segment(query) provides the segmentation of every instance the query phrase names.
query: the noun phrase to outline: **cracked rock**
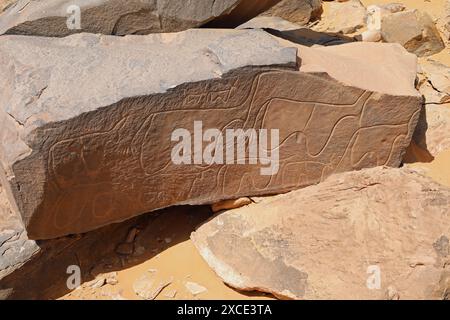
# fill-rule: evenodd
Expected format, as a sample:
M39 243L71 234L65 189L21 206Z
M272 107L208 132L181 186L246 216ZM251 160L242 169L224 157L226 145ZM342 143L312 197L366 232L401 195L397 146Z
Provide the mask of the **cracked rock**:
M267 0L254 2L253 0L192 0L187 6L183 1L175 0L126 0L47 0L43 1L25 0L20 0L8 7L4 13L0 15L0 34L13 34L58 37L63 37L75 33L85 32L118 35L160 33L181 31L202 26L207 23L212 26L217 25L224 27L234 27L251 19L281 0Z
M450 204L450 189L410 170L378 167L355 172L333 175L320 184L267 199L255 204L221 213L198 228L191 237L200 254L225 283L239 290L267 292L284 299L442 299L448 291L450 283L443 281L448 273L446 266L450 261L448 241L450 226L448 211ZM380 286L373 290L373 283ZM381 277L378 283L375 277Z
M422 100L413 85L416 74L416 58L397 45L364 43L352 43L331 47L309 48L282 41L260 30L192 30L174 34L119 37L85 34L59 38L4 36L0 46L0 123L0 151L1 175L11 200L20 213L30 239L50 239L71 234L83 233L148 212L171 206L209 204L229 199L278 193L319 182L333 173L380 165L399 166L416 125ZM230 146L221 149L224 157L212 162L202 157L209 144L205 142L197 155L202 156L201 165L188 165L200 161L184 151L174 157L174 150L191 148L186 132L197 135L203 128L223 128L259 132L263 129L278 136L280 146L266 155L260 150L257 163L250 163L243 154L231 164L224 162ZM391 58L380 67L377 63L387 54ZM182 141L176 134L175 129L183 130ZM220 155L220 145L213 143L214 148ZM302 62L298 71L297 60Z

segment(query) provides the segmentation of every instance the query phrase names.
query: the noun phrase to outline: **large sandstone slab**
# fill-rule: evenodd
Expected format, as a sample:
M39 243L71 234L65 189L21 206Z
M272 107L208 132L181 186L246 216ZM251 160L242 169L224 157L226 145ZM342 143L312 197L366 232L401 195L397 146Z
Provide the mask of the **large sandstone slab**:
M198 228L191 237L203 258L228 285L240 290L256 290L271 293L280 298L301 299L448 299L450 292L450 274L448 270L450 259L450 222L449 218L450 198L450 189L414 172L404 169L373 168L356 172L334 175L322 183L283 195L268 198L256 204L228 211L218 215Z
M74 295L85 290L93 290L100 279L106 277L115 271L124 270L143 263L147 261L159 253L178 243L186 241L191 231L200 223L212 215L208 207L188 206L171 208L130 219L121 223L109 225L88 233L48 240L38 241L29 240L23 227L20 223L20 217L15 216L8 203L4 190L0 185L0 300L7 299L47 300L60 298L74 289L75 280L74 268L79 267L79 278L81 287L74 291ZM115 286L107 286L106 290L98 289L101 293L100 297L104 299L108 296L116 300ZM130 249L126 252L120 252L119 248L125 245ZM169 244L160 240L169 237L173 241ZM91 299L96 297L90 294Z
M160 208L184 204L206 204L242 196L274 194L319 182L332 173L382 165L398 166L409 143L418 118L421 98L413 86L416 68L415 57L396 45L373 47L373 59L379 59L379 53L391 56L398 69L367 67L367 48L336 46L333 51L300 47L301 73L293 68L297 59L295 47L281 45L277 39L261 31L225 31L197 30L177 34L117 37L82 34L60 39L7 36L0 42L1 72L0 128L2 178L15 207L19 211L31 239L43 239L84 232ZM202 121L203 128L216 128L221 132L231 129L279 130L279 147L264 147L279 155L279 161L272 161L272 175L262 174L261 169L269 169L264 155L250 165L249 154L241 155L245 164L227 163L174 164L171 153L179 143L170 139L174 130L182 128L194 133L194 121ZM362 88L355 87L364 77L372 79ZM217 147L217 152L227 153L226 149ZM225 146L233 150L235 143Z
M180 31L201 26L207 23L211 25L220 25L224 27L234 27L239 25L268 9L281 0L265 0L261 1L245 0L199 0L189 1L188 6L184 1L174 0L126 0L42 0L38 1L20 0L14 5L9 7L0 17L0 34L14 34L63 37L74 33L85 32L117 35L136 34L143 34ZM80 29L69 29L66 22L69 21L69 25L76 25L72 17L76 18L79 12L80 20ZM78 6L78 10L73 6Z

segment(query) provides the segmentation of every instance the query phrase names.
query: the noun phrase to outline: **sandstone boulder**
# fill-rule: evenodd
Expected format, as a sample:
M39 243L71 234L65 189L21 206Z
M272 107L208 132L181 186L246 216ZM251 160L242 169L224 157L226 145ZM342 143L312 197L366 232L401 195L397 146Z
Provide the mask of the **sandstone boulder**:
M402 45L410 52L414 53L419 56L428 56L439 52L444 49L444 44L436 27L431 17L426 13L416 10L408 10L385 15L381 18L381 34L384 41L389 42L398 43Z
M424 109L417 126L413 138L415 145L432 156L435 157L444 151L450 149L450 68L443 64L431 59L421 61L419 71L419 90L425 99ZM425 159L415 159L419 161ZM409 162L413 160L413 159L407 161Z
M47 239L90 230L160 208L185 204L208 204L241 197L280 193L321 181L332 173L381 165L398 166L418 120L421 98L413 86L416 68L415 57L397 45L381 45L371 48L373 56L367 58L367 47L341 45L314 49L301 46L299 59L293 44L283 45L275 38L262 31L210 30L192 30L178 34L117 37L83 34L60 39L6 36L0 44L1 94L0 107L1 175L12 201L19 210L30 239ZM391 61L381 68L374 62L387 54ZM214 129L212 138L202 138L203 129ZM297 58L302 62L301 71L294 69Z
M283 0L275 5L267 11L262 14L262 16L270 16L279 17L291 22L301 25L307 25L311 21L317 20L320 16L322 12L322 0Z
M35 241L29 240L23 226L19 216L12 209L8 200L4 189L0 183L0 280L21 266L40 250ZM0 287L0 298L7 292L2 292Z
M450 104L442 105L431 104L425 106L425 112L421 118L414 134L414 141L417 146L428 152L434 157L438 155L442 152L450 149L450 138L449 134L450 130Z
M320 23L313 27L315 31L326 32L331 32L347 34L353 34L363 29L366 25L366 9L360 0L351 0L344 2L334 2L330 3L327 11L322 16Z
M279 298L298 299L448 299L450 294L450 274L448 270L450 259L450 222L449 217L450 189L434 182L430 179L405 169L374 168L357 172L334 175L322 183L283 195L273 197L259 203L222 213L201 226L190 236L204 259L227 284L239 290L256 290L273 294Z
M63 37L74 33L85 32L117 35L136 34L142 34L180 31L201 26L208 23L212 26L217 25L224 27L235 27L256 16L281 0L265 0L261 1L245 0L198 0L190 1L188 6L183 1L173 0L165 0L161 1L149 0L144 1L136 0L45 0L38 1L19 0L0 15L0 34L14 34Z

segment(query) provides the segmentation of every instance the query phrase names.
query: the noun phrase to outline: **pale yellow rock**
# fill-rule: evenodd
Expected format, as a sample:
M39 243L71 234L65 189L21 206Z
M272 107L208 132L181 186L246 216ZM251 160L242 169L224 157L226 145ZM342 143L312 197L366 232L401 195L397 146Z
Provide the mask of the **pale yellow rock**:
M330 2L327 9L322 16L320 23L313 27L314 30L347 34L352 34L362 29L366 26L366 9L360 0L351 0L344 2Z
M227 200L211 205L212 211L215 212L232 209L238 208L249 204L253 202L252 201L251 199L246 197L242 197L242 198L231 200Z

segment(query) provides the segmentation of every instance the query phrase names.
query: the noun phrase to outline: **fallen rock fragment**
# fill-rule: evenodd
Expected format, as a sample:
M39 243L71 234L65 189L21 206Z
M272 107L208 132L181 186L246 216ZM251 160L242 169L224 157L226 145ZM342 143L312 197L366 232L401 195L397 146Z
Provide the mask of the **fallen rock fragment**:
M281 31L294 30L303 28L299 25L286 20L279 17L265 16L258 16L243 24L237 27L237 29L273 29Z
M299 25L307 25L311 21L317 20L320 17L323 10L322 7L322 0L283 0L271 8L262 14L261 16L268 16L279 17L286 20Z
M416 125L422 100L413 86L416 74L416 59L398 45L354 43L330 47L308 48L285 42L259 30L192 30L176 34L118 37L84 34L60 38L5 36L0 43L0 71L4 76L0 78L0 140L4 142L0 147L0 177L14 206L20 211L29 239L50 239L70 234L78 234L168 206L208 204L234 198L280 193L319 182L333 173L380 165L399 166ZM254 135L268 133L265 150L254 143L259 156L249 154L253 147L237 158L233 150L243 145L242 139L235 139L225 147L210 140L196 142L211 127L218 141L231 132L238 137L240 132ZM208 147L220 156L208 158ZM280 145L269 148L269 140ZM195 141L197 152L189 152ZM300 71L295 66L301 60ZM389 62L381 57L390 56Z
M389 169L380 167L361 171L333 175L320 184L270 198L257 204L224 212L201 226L190 237L204 259L227 284L239 290L256 290L273 294L279 298L306 299L443 299L450 288L449 275L447 268L450 258L447 243L450 236L450 221L448 217L450 202L450 189L408 169Z
M432 19L427 13L416 10L408 10L385 15L382 16L381 23L381 34L384 41L394 43L398 43L405 47L408 51L413 53L420 57L436 54L445 48L444 44L436 27Z
M219 24L223 27L234 27L251 19L281 0L267 0L255 2L251 0L198 0L190 1L189 5L177 0L150 1L130 0L63 0L39 1L19 0L0 15L0 34L11 34L62 37L75 33L85 32L116 35L162 33L181 31L201 26L207 23L212 24Z
M450 40L450 0L446 0L445 7L443 12L442 15L438 21L437 25L446 43L449 44Z
M326 14L322 16L321 22L312 27L314 30L322 32L330 32L348 34L353 34L363 29L366 25L366 9L360 0L350 0L345 2L331 2Z
M173 281L173 278L160 280L157 281L156 274L152 273L146 273L140 277L134 282L133 287L134 292L140 297L146 300L153 300L161 293L163 289L170 285Z
M245 206L252 203L252 199L245 197L241 198L232 200L227 200L211 205L211 208L213 212L220 212L218 211L233 209Z
M194 296L196 296L202 293L207 292L207 289L197 283L189 281L188 280L185 284L186 289Z
M450 149L450 138L449 134L450 130L450 104L444 105L438 105L433 104L425 106L425 112L417 127L413 137L415 143L421 148L428 151L434 157L446 150Z
M6 195L6 191L0 182L0 280L5 277L24 264L35 255L39 253L39 247L35 241L28 239L26 231L25 231L19 216L15 214ZM0 286L0 300L2 289Z

